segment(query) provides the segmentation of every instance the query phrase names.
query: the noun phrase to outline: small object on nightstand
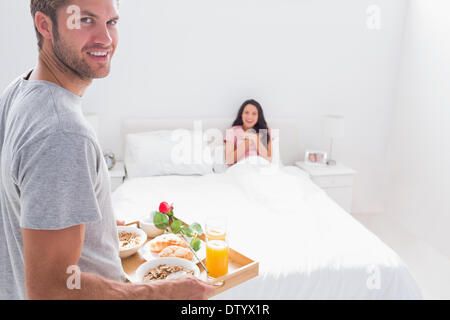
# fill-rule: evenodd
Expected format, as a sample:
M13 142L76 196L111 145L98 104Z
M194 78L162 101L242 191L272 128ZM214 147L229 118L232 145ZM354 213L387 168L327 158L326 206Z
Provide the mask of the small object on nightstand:
M326 165L327 163L327 154L325 151L315 150L306 150L305 155L305 163L309 165Z
M325 163L330 166L334 166L337 164L333 157L333 144L336 139L340 139L344 137L344 132L343 121L344 117L340 115L322 115L323 121L323 135L325 138L330 140L330 146L329 157Z
M114 167L110 170L109 171L111 186L111 192L113 192L116 188L122 184L125 178L126 174L125 170L124 163L120 161L118 161Z
M353 179L356 171L339 163L332 166L323 166L311 165L302 161L296 163L296 166L308 173L312 181L321 188L345 210L350 213L351 211L353 187Z
M115 156L113 152L109 151L106 151L104 154L104 158L108 168L108 170L110 170L115 166L116 162Z

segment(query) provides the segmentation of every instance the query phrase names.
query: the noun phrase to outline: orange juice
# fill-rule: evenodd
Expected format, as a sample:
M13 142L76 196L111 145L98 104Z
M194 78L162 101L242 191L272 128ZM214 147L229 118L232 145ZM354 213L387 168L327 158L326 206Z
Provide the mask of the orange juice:
M225 241L221 240L208 240L206 247L206 267L209 271L208 276L215 278L220 277L228 273L228 245Z
M213 229L215 228L207 230L207 231L206 235L209 240L220 240L225 241L226 236L226 232L220 229L217 228Z

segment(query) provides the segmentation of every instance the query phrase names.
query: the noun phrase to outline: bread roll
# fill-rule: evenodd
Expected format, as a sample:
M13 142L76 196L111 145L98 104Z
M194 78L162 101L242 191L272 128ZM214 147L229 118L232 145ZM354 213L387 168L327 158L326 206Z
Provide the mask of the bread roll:
M172 245L173 246L169 246L164 249L159 253L159 257L176 257L183 258L188 260L192 260L193 256L194 256L192 252L188 248Z
M164 234L159 236L158 236L151 240L150 243L150 247L151 251L156 252L160 252L167 247L173 245L188 248L188 247L184 240L178 236L174 234Z

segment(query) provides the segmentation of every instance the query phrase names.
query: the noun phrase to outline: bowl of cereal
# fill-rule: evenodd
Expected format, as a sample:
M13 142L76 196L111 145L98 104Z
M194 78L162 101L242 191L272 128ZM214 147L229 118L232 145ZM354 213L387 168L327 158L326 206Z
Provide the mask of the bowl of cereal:
M120 258L126 258L136 253L144 244L147 239L147 234L142 230L138 228L130 226L117 226L119 242L119 254Z
M139 266L135 273L137 282L144 283L152 281L156 281L173 278L178 276L187 275L192 275L196 277L200 277L200 271L196 264L192 262L182 258L172 257L162 257L164 258L159 258L146 262Z

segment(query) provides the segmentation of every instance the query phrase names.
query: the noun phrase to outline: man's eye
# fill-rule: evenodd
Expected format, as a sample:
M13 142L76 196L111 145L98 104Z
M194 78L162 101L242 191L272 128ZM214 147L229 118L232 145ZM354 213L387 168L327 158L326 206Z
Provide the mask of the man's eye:
M116 25L118 21L116 20L110 20L112 21L108 21L108 24L112 25Z
M83 23L91 23L93 21L92 18L86 17L87 18L82 18L79 20Z

